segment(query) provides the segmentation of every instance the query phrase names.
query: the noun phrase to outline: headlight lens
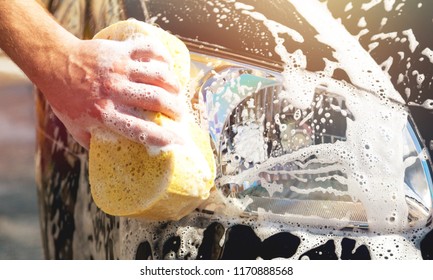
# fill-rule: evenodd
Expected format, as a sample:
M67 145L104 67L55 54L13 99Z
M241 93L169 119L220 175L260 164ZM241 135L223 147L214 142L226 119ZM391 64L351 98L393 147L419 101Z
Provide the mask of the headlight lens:
M357 122L356 115L352 111L355 105L346 97L358 94L371 102L381 102L370 93L346 84L350 92L348 96L334 91L333 83L341 85L340 81L318 84L315 88L311 104L306 108L296 108L284 93L284 77L277 71L192 52L193 75L197 77L197 86L205 111L203 116L207 123L214 147L217 164L217 185L220 193L239 208L243 214L255 216L261 213L272 218L296 223L357 228L369 228L372 224L370 207L359 197L356 188L366 192L376 184L382 184L387 180L361 180L353 176L364 176L349 167L351 159L344 158L344 148L350 156L351 141L362 142L362 148L375 160L380 160L365 140L350 134L348 127ZM425 225L431 217L432 203L432 186L429 160L408 113L405 124L401 129L401 161L404 166L401 182L405 193L400 201L404 201L408 211L391 213L386 219L391 224L402 212L406 216L402 226L396 227L401 230ZM324 149L331 151L333 144L343 152L337 155L315 152ZM346 143L348 137L352 137L350 143ZM362 182L371 185L364 188Z

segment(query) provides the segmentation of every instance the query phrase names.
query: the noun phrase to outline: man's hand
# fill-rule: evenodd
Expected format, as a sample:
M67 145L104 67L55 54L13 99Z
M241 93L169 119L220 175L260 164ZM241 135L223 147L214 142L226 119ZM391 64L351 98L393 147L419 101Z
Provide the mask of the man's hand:
M146 110L160 112L174 119L179 118L182 114L182 102L178 94L179 90L179 83L172 69L172 63L170 55L164 46L151 38L142 36L122 42L103 40L79 40L71 47L67 62L67 72L57 79L41 84L40 88L44 92L56 114L62 121L74 138L84 147L88 147L90 137L89 133L93 127L106 127L136 142L143 142L147 144L162 145L178 140L175 133L168 131L153 123L139 118L141 111Z
M178 80L172 70L171 58L165 47L148 37L142 36L122 42L103 40L80 40L61 27L45 10L34 1L0 1L0 46L43 93L56 114L76 140L88 149L91 130L96 127L106 127L134 141L157 145L163 145L173 142L181 142L176 133L163 128L152 122L139 118L141 110L158 111L174 119L179 118L182 113L185 102L180 101Z

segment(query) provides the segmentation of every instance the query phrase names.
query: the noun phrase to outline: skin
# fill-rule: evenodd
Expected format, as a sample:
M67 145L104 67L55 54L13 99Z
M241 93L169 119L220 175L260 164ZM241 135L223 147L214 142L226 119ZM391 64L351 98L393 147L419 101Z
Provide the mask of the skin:
M108 128L134 141L146 144L161 146L175 142L182 142L175 132L165 129L150 121L144 120L138 117L141 109L160 112L174 119L180 119L185 109L179 93L179 83L172 71L172 60L165 47L151 38L143 36L121 42L106 40L80 40L59 25L36 1L22 0L0 0L0 47L23 71L34 84L41 90L57 116L63 123L76 141L88 149L91 132L94 128Z

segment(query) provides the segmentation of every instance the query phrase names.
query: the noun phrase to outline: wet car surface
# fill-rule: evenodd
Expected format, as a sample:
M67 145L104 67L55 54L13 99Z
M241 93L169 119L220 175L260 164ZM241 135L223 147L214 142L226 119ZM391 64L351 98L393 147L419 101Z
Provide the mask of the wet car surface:
M330 228L325 224L317 228L270 222L251 217L224 216L198 211L177 222L153 222L108 216L100 211L91 200L87 172L87 154L66 132L39 93L37 104L38 122L38 190L40 202L45 257L59 259L82 258L111 259L116 258L159 259L173 258L180 259L238 259L307 258L312 259L431 258L433 232L424 231L430 228L430 219L425 223L423 231L416 229L404 235L390 234L386 237L371 236L362 229L351 229L339 232ZM133 1L93 2L89 17L82 11L83 7L54 4L50 8L60 21L79 36L90 38L93 32L84 26L94 27L94 31L132 15L139 19L149 19L192 44L213 46L203 53L232 58L234 55L259 61L259 66L268 65L275 69L281 66L275 46L273 34L254 18L252 10L301 32L305 39L302 43L294 37L284 37L286 46L291 52L301 48L306 55L306 70L315 72L326 69L326 61L334 61L337 50L317 38L317 31L288 1L186 1L146 1L146 9L133 9L138 3ZM432 42L424 33L425 28L432 25L430 12L433 8L429 1L417 2L397 1L393 4L368 1L336 1L320 2L329 9L334 17L339 17L346 28L354 36L358 36L360 44L369 53L384 72L390 75L390 81L409 108L415 124L426 147L430 146L433 136L428 126L430 116L429 95L432 77ZM358 83L345 69L335 69L332 78L354 84ZM67 18L62 11L76 11L75 16ZM215 45L227 51L215 51Z

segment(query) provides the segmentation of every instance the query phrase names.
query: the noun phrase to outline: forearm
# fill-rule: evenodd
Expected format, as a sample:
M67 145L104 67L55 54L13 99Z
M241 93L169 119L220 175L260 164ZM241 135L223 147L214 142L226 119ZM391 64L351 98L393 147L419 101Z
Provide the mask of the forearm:
M36 1L28 0L0 0L0 47L23 71L35 84L42 87L46 87L50 85L50 80L58 77L53 77L53 75L61 75L68 69L58 69L59 67L67 67L67 59L68 61L67 49L78 39L61 27L55 21Z

